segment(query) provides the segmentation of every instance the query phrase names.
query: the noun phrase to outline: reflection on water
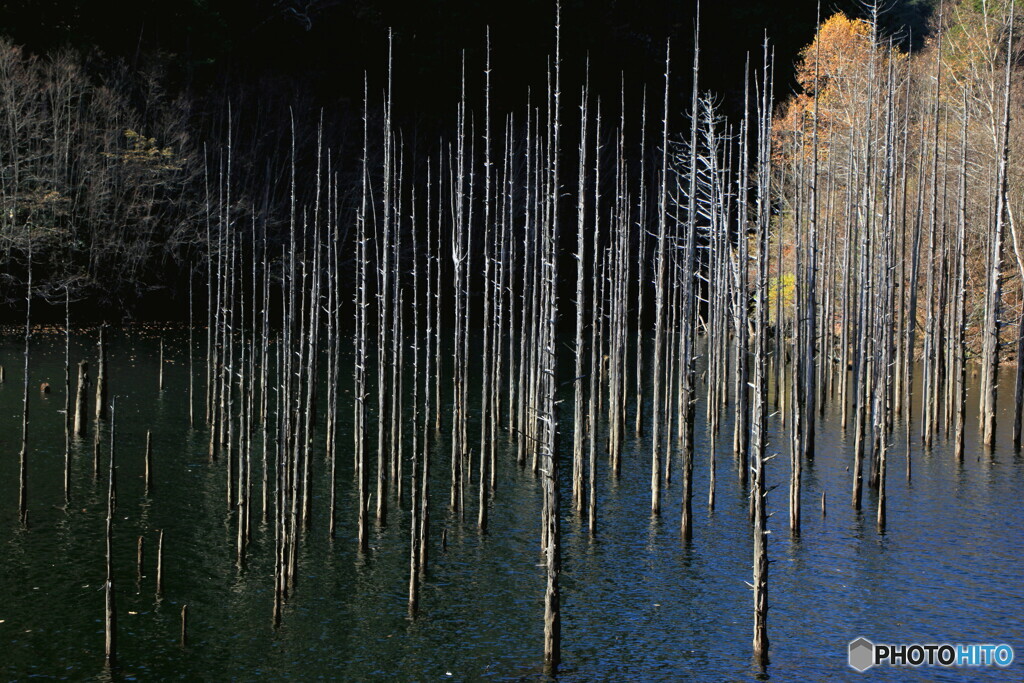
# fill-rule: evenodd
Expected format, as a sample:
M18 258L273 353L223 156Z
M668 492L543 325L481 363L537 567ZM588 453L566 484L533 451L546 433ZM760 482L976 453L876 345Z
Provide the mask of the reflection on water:
M446 513L448 452L441 443L434 461L431 565L416 621L407 617L408 521L405 511L374 532L370 556L357 557L349 425L343 422L339 453L339 536L328 539L326 475L316 478L313 525L300 550L298 586L278 631L271 628L273 534L256 520L248 566L240 572L234 562L235 525L225 507L224 464L207 464L205 432L188 428L186 334L168 331L165 391L157 392L156 332L112 333L109 378L117 401L118 504L115 527L120 669L108 673L102 669L105 485L92 480L90 439L74 445L72 503L63 510L63 337L39 334L33 343L32 385L49 380L52 394L32 393L29 473L30 531L21 531L17 519L17 455L20 436L20 343L14 335L0 339L0 360L8 369L0 391L0 545L0 668L8 677L241 679L290 678L509 680L539 678L543 604L538 483L514 466L514 451L503 452L488 536L479 537L470 513L465 527ZM849 677L845 645L859 635L880 642L1007 642L1016 647L1018 662L1008 671L970 671L970 676L1019 677L1024 656L1024 584L1021 580L1024 534L1017 505L1024 497L1024 465L1009 447L1011 380L1002 384L1000 447L987 456L971 428L962 466L940 438L930 452L914 446L912 482L905 479L902 437L890 450L888 530L880 535L874 526L873 495L867 488L863 515L851 510L852 445L830 412L819 424L817 458L805 466L803 536L791 540L785 524L787 456L769 462L768 484L783 484L769 495L770 529L771 662L765 677L782 681ZM675 475L658 520L649 518L649 441L627 439L620 481L613 480L602 460L598 474L598 536L593 540L565 504L563 651L564 680L753 680L761 677L751 662L751 537L728 438L718 438L716 510L708 514L709 437L701 420L696 427L694 538L689 546L679 542L680 480ZM888 680L961 680L963 672L932 669L876 671L869 675ZM151 497L144 496L142 473L146 429L153 432L155 475ZM164 596L155 596L156 538L165 530ZM74 337L71 359L94 358L94 333ZM189 604L191 642L185 651L178 644L181 604ZM201 418L204 369L196 353L196 415ZM135 572L138 536L145 537L146 557L142 577ZM775 423L772 444L789 443ZM441 528L448 528L447 551L439 549ZM828 516L820 515L821 493L827 494ZM571 454L571 438L563 438L562 455ZM325 475L325 461L318 455L313 464Z

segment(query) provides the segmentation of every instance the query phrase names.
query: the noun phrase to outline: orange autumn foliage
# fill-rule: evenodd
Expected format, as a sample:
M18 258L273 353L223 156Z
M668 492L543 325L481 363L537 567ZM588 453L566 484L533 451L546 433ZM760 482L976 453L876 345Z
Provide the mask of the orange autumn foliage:
M791 149L803 138L805 148L810 146L809 136L815 107L814 96L817 89L818 104L819 149L825 152L830 134L840 135L856 127L856 121L873 88L883 80L891 58L904 62L905 56L894 48L876 43L871 24L863 19L851 19L839 11L820 26L814 41L802 50L796 69L796 79L800 89L783 104L774 122L773 131L777 149Z

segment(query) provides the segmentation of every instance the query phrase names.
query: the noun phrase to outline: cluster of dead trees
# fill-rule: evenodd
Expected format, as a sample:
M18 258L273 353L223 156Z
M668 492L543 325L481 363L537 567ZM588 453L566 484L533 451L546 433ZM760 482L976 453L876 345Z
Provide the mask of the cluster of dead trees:
M749 495L753 541L754 654L767 662L768 548L766 465L775 451L789 453L788 517L791 534L801 533L802 465L815 456L816 419L832 404L853 433L852 504L859 511L867 472L878 528L885 529L887 459L901 416L906 440L916 423L927 447L940 428L953 432L962 458L966 391L970 224L986 258L981 418L984 443L992 444L994 375L1004 314L1002 260L1012 222L1008 166L1013 56L1012 14L1008 12L994 118L988 212L973 215L968 204L983 193L970 174L985 173L985 157L972 158L970 93L962 89L958 136L948 124L954 105L944 98L942 50L934 48L931 99L922 98L904 57L878 34L876 20L852 26L853 44L865 59L866 77L837 76L817 43L804 54L811 71L800 117L792 106L776 121L771 100L773 60L769 45L747 73L742 120L726 122L711 95L701 94L699 49L693 55L688 134L671 136L669 48L661 103L624 83L615 107L579 83L578 152L563 149L562 129L574 121L563 112L560 53L555 52L545 91L521 112L492 112L489 61L477 96L464 84L451 131L426 158L411 153L394 121L390 80L376 98L365 88L359 201L351 219L332 153L318 142L316 171L304 175L292 162L288 243L276 254L258 228L233 215L231 141L206 182L218 199L209 211L207 391L211 457L227 461L227 501L238 523L237 561L243 564L255 509L274 521L276 558L275 621L295 588L297 550L310 526L313 476L320 466L330 483L329 535L337 530L337 456L351 452L356 496L355 534L360 552L370 552L372 528L402 513L410 517L409 605L415 614L430 547L431 463L442 460L450 486L440 501L461 524L475 504L476 526L485 534L505 451L537 476L544 495L541 546L547 571L544 662L553 670L559 660L560 460L571 439L571 506L594 536L599 529L596 471L619 472L623 458L650 447L651 512L660 516L676 463L681 467L681 538L693 538L693 471L702 457L710 471L707 505L714 507L719 431L729 429L733 468ZM714 448L697 454L693 434L700 397ZM777 409L790 443L769 445L767 424ZM352 450L340 448L339 414L352 410ZM568 308L574 319L574 344L560 341L559 313ZM572 393L572 430L560 429L562 386ZM327 459L312 455L321 414ZM563 156L577 160L574 182L560 173ZM339 390L351 372L352 400L346 406ZM921 392L911 391L916 360L924 376ZM640 95L639 120L631 120L627 100ZM558 368L567 347L573 359L572 374ZM562 281L576 283L572 299L560 292ZM647 124L652 109L661 115L660 125ZM916 401L923 419L910 422Z
M543 493L541 546L546 570L544 647L546 668L555 670L560 658L561 444L572 433L572 509L598 534L597 471L606 468L617 477L624 456L651 443L652 514L659 515L674 463L682 453L682 537L692 538L695 404L699 395L698 334L725 328L742 331L744 372L751 355L753 386L737 408L753 438L737 435L738 470L751 484L758 656L767 657L767 529L766 492L769 307L768 267L771 230L771 54L766 45L759 68L751 69L747 111L739 136L725 130L711 98L699 94L699 51L693 54L690 140L672 144L668 48L663 93L651 103L644 89L623 86L612 108L580 83L576 183L562 176L563 128L573 121L564 111L558 40L545 91L519 111L496 116L491 107L489 60L477 98L464 84L450 136L439 141L437 156L414 157L393 122L394 93L389 79L379 96L381 116L370 115L375 98L366 84L360 199L350 231L332 151L318 144L316 172L306 176L292 163L288 176L292 187L288 245L272 254L264 233L233 212L230 134L208 194L224 198L208 210L207 323L206 413L211 459L225 460L227 501L237 523L237 562L244 564L255 513L273 523L276 559L274 617L278 623L295 585L298 548L311 528L314 477L327 477L330 492L327 534L337 530L337 458L351 453L358 551L370 552L373 529L407 513L410 521L409 607L414 615L428 566L431 508L445 504L459 525L473 511L479 533L487 533L489 507L500 489L501 453L537 478ZM559 314L568 308L575 316L574 373L558 369L566 347L559 331ZM448 494L431 501L432 462L445 464ZM572 431L560 429L562 388L571 388L574 400ZM575 264L564 260L560 227L575 222ZM339 436L341 411L352 410L351 450ZM745 315L754 301L753 337L730 316ZM315 434L323 429L326 458L315 458ZM560 292L561 281L576 280L575 300ZM628 116L630 96L641 101L639 121ZM742 270L742 291L722 280ZM298 199L301 183L313 188L309 204ZM574 198L576 213L566 220L566 193ZM648 127L648 110L658 110L661 125ZM727 373L728 361L718 357L715 372ZM746 259L761 264L748 280ZM352 377L349 401L340 390ZM725 405L728 391L712 402Z
M1011 1L950 2L939 3L934 32L921 54L905 55L877 30L877 21L834 16L821 25L816 41L805 50L798 74L803 90L786 105L775 126L776 166L784 202L781 214L777 279L779 336L793 339L806 358L810 348L830 361L806 369L801 391L821 404L835 390L842 396L844 425L852 410L859 443L866 432L877 450L898 416L920 415L919 437L929 446L939 433L953 434L962 455L966 372L971 360L980 358L982 387L979 414L985 445L994 444L996 371L1000 361L1017 357L1024 264L1015 224L1023 178L1010 161L1021 140L1022 91L1014 85L1020 78L1020 17ZM1014 442L1019 443L1020 403L1018 399ZM917 378L921 383L920 396L910 396Z
M1009 302L1005 300L1005 254L1011 246L1024 280L1013 216L1014 7L981 23L990 37L989 89L951 73L940 30L926 62L901 54L878 32L877 5L869 22L830 19L805 55L801 97L777 117L772 104L773 58L769 43L747 66L742 117L730 123L719 114L714 96L701 93L698 27L685 136L671 135L680 113L670 110L671 45L666 46L664 87L655 97L640 84L624 84L611 105L583 83L563 84L559 26L544 89L515 111L493 111L489 56L478 91L464 83L449 130L426 157L413 152L395 121L393 83L365 85L359 179L354 191L340 177L338 154L317 138L314 168L298 166L293 122L286 238L273 243L255 211L238 207L233 138L206 158L202 238L209 246L197 280L206 311L204 401L210 460L224 462L226 502L237 528L236 559L244 567L257 515L273 529L275 561L274 621L279 623L296 584L298 550L312 528L315 481L328 482L328 536L347 523L338 517L338 457L351 457L355 537L360 553L371 552L373 529L403 514L410 518L409 609L415 615L431 549L431 510L445 504L453 521L487 531L489 509L513 463L536 476L543 492L541 548L545 570L544 662L553 672L560 658L561 463L571 464L571 508L595 538L600 530L596 472L618 477L624 458L650 464L651 514L659 516L678 465L681 539L693 540L694 469L709 467L708 507L714 507L718 444L724 443L750 506L755 658L768 661L768 461L787 452L789 531L801 533L802 466L815 457L817 419L831 405L856 443L850 470L853 508L862 509L864 472L874 495L876 526L886 528L887 457L896 438L906 439L905 471L911 476L912 426L928 448L940 432L952 435L963 458L970 325L981 325L982 387L979 415L984 445L994 445L996 373ZM146 142L118 164L172 164ZM693 440L696 420L706 420L712 448L699 454ZM25 193L11 191L3 200L25 226ZM1024 376L1018 372L1015 442L1019 445ZM782 426L789 444L768 442L769 417ZM22 181L30 157L6 170ZM430 483L445 480L446 495L431 495ZM351 434L342 435L342 412L351 412ZM845 49L829 56L827 35ZM977 130L989 131L984 153Z

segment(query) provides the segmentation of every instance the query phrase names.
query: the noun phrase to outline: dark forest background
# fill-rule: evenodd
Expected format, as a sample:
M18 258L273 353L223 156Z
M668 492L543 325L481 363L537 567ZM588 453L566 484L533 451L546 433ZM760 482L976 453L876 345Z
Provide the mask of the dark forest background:
M430 120L450 113L458 93L461 55L476 73L483 61L485 27L491 27L495 102L509 107L521 104L527 86L543 86L539 78L553 49L554 1L481 2L477 0L251 0L15 0L0 7L0 32L37 54L67 47L96 57L121 60L136 68L156 58L166 65L168 86L198 95L262 85L278 78L319 106L343 106L361 97L364 70L376 84L386 76L386 40L389 28L395 33L395 86L408 117ZM570 80L589 54L593 80L617 91L620 70L629 82L660 84L666 39L671 37L681 59L691 51L696 0L566 0L563 4L563 63ZM795 56L814 36L819 0L735 0L702 3L704 72L707 88L738 101L746 53L757 51L767 34L776 52L779 91L790 89ZM892 0L883 4L882 27L905 43L921 44L936 0ZM820 4L822 18L841 10L850 16L866 16L869 8L860 0L826 0ZM685 93L688 69L678 68L676 93ZM279 98L291 94L286 91L262 94Z
M68 288L82 317L183 315L188 278L203 253L207 190L227 171L224 152L231 127L233 203L237 220L258 219L273 237L287 210L292 119L296 128L297 164L306 173L315 166L319 126L342 187L354 187L361 156L364 75L369 84L370 118L379 118L387 76L388 34L393 31L394 121L412 158L430 155L453 128L464 59L469 106L481 109L486 27L490 27L493 115L523 111L530 91L535 104L543 98L547 65L554 49L553 0L376 2L368 0L197 0L159 1L19 0L0 4L0 88L4 97L4 228L0 292L11 316L24 296L28 243L32 243L37 298L61 303ZM591 91L617 107L622 82L634 116L645 84L652 106L660 101L666 39L672 38L671 131L686 131L695 1L566 0L562 5L562 58L567 110L571 109L589 58ZM775 98L780 101L794 91L793 69L800 49L814 38L818 8L816 0L704 2L701 11L701 88L719 95L723 113L735 115L742 104L743 75L748 53L758 59L766 34L776 54ZM884 5L882 29L911 50L925 37L935 0L897 0ZM828 0L819 8L823 19L836 11L863 17L869 9L859 0ZM62 166L61 159L91 155L96 159Z

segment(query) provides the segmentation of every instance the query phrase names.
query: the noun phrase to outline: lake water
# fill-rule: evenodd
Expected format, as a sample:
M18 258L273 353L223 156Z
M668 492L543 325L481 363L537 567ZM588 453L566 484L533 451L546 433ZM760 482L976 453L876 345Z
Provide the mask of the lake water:
M247 568L239 572L234 563L235 527L225 504L225 465L207 463L202 398L204 335L196 334L196 429L188 428L186 332L137 328L110 333L110 392L117 397L118 504L114 532L119 627L118 668L103 670L105 480L93 481L90 437L73 448L72 504L63 507L63 335L36 333L30 371L29 530L20 528L17 509L18 455L21 432L21 339L13 331L0 338L0 361L8 371L0 393L0 669L5 678L160 679L537 680L540 676L544 577L540 561L540 486L528 470L520 472L502 434L498 486L487 536L477 534L473 501L463 524L447 513L448 448L432 458L432 554L417 620L407 617L408 513L392 513L387 527L373 530L369 557L357 556L352 481L348 366L342 369L344 408L338 456L338 536L328 539L325 463L318 440L312 527L300 547L298 584L278 629L272 628L273 529L256 524ZM1008 670L874 669L865 676L883 680L1024 680L1024 530L1019 507L1024 497L1024 460L1011 449L1012 369L1003 372L998 447L989 455L978 444L975 393L970 396L966 459L959 465L944 438L927 452L914 441L912 481L906 482L901 436L890 453L888 529L880 535L874 523L874 495L866 485L863 515L850 506L852 442L831 410L819 424L816 459L804 468L804 528L799 540L790 539L787 520L788 440L775 433L768 467L770 544L770 666L762 673L752 662L751 532L731 453L731 438L719 438L717 508L706 511L709 447L701 404L697 407L694 538L690 546L680 543L678 462L658 521L650 518L650 441L627 438L620 479L612 478L603 458L597 475L598 535L592 541L568 505L569 461L563 460L563 663L560 680L855 680L860 676L847 666L847 642L861 635L875 642L1010 643L1018 658ZM73 335L72 364L85 357L95 374L95 330ZM146 497L141 477L146 429L153 432L154 488ZM155 548L158 530L165 530L164 593L155 596ZM571 399L562 403L562 457L571 457ZM165 389L157 391L158 333L166 339ZM189 604L190 644L179 647L180 609ZM135 575L137 536L147 539L144 576ZM821 493L828 495L828 516L820 515ZM51 382L52 394L40 396L41 381ZM441 528L447 528L447 550L440 550Z

